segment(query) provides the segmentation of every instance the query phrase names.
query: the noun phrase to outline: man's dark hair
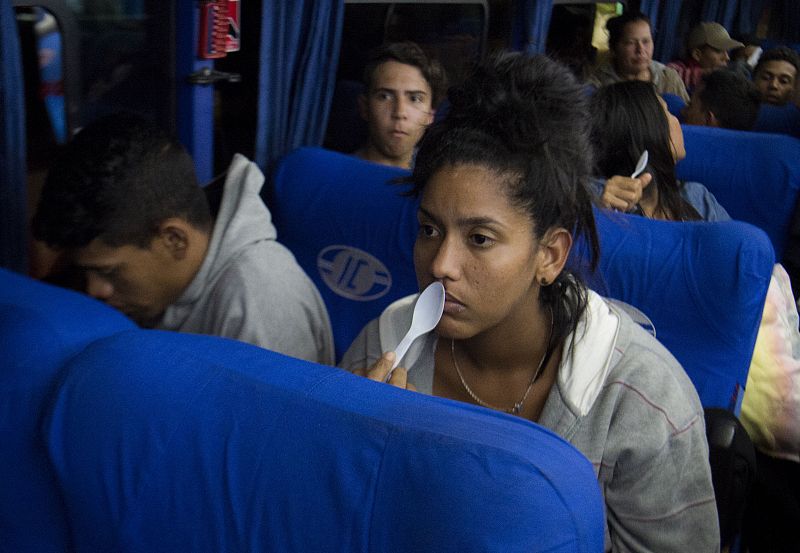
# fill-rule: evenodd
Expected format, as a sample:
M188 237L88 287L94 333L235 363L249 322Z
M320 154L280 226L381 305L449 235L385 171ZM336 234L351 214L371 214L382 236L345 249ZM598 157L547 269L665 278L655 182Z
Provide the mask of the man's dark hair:
M533 221L535 237L539 240L550 228L561 227L584 239L586 261L594 269L599 255L599 245L588 187L592 164L586 96L582 87L568 68L542 55L529 56L518 53L499 53L477 66L463 84L449 92L450 109L446 118L430 127L421 141L410 180L416 194L422 194L428 182L441 168L451 165L479 165L496 174L497 193L507 195L512 203L525 211ZM586 306L585 286L565 268L552 285L543 287L540 293L541 303L552 308L554 321L553 340L557 342L573 330Z
M368 90L371 88L375 70L380 65L388 61L394 61L415 67L419 70L431 89L432 100L431 105L436 108L444 97L447 87L447 78L443 66L436 60L428 56L419 45L410 41L385 44L370 53L363 74L363 81Z
M753 76L758 75L760 69L766 62L773 61L784 61L789 63L795 67L796 73L800 77L800 55L794 50L788 47L780 46L766 51L761 55L758 62L753 71Z
M613 51L616 46L622 39L626 26L631 23L642 21L646 23L650 26L652 34L652 26L650 18L641 12L635 11L627 11L622 14L607 21L606 26L609 36L609 48Z
M725 69L721 69L702 75L702 81L703 85L699 93L699 99L705 109L713 113L723 128L738 130L752 130L758 116L760 104L760 93L754 84L740 73Z
M205 196L197 181L192 159L181 145L160 129L137 116L120 114L102 118L84 128L69 142L56 159L47 176L32 227L34 237L54 248L80 248L99 238L108 246L134 245L146 248L156 234L161 223L171 217L181 217L200 230L210 229L212 219Z

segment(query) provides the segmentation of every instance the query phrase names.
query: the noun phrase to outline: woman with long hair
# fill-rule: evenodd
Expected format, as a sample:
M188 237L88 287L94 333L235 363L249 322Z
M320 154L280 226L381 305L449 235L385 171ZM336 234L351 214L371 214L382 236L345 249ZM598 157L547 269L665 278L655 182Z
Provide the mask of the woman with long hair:
M606 551L716 551L720 545L701 406L691 382L671 354L624 313L587 288L565 265L575 237L582 236L595 263L599 249L587 183L592 171L586 102L581 86L565 67L542 56L502 54L479 66L464 85L450 94L451 110L446 120L431 127L422 141L410 180L419 199L419 232L413 260L420 289L439 281L446 290L444 314L435 329L416 342L393 372L394 349L410 325L416 295L396 301L362 331L343 358L342 367L371 379L504 412L535 422L558 433L586 455L593 464L605 497L607 518Z
M705 187L698 183L677 181L674 165L686 156L680 123L667 109L666 104L651 84L640 81L626 81L599 88L591 98L592 136L596 154L597 175L607 180L601 183L593 181L601 206L659 219L687 221L698 220L726 220L730 217ZM632 174L639 158L646 149L649 158L646 172L637 179L626 176Z

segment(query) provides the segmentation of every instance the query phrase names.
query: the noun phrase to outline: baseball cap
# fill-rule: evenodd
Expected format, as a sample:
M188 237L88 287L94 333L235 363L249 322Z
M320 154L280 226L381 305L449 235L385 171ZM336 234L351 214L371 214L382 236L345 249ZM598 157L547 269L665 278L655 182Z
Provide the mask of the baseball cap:
M687 43L689 50L707 45L717 49L726 51L735 48L744 46L744 44L732 39L726 29L718 23L712 22L702 22L692 29L689 35Z

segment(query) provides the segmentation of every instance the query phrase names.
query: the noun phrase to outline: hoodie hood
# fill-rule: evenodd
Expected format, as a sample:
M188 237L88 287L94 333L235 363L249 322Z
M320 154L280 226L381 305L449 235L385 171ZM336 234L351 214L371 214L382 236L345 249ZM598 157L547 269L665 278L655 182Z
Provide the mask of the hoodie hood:
M259 195L264 182L264 177L257 165L240 154L236 154L228 170L219 211L215 220L205 258L194 278L178 300L168 308L160 325L163 328L178 328L191 311L191 305L206 294L206 290L212 287L221 274L237 257L237 252L243 250L253 243L266 240L276 240L277 232L271 221L271 215Z
M565 338L565 352L560 362L556 384L569 408L578 416L585 416L590 410L600 393L609 373L613 368L612 359L620 328L620 316L615 308L592 290L587 290L588 298L587 308L575 331ZM433 331L415 340L399 364L409 370L409 379L420 392L431 394L433 385L433 358L438 337ZM379 319L379 331L381 351L393 351L410 326L417 294L398 300L385 309Z

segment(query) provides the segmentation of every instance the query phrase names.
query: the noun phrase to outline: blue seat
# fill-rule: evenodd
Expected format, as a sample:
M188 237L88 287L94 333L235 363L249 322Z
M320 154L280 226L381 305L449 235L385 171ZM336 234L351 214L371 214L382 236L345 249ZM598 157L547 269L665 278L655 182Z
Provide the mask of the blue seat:
M590 286L602 294L630 304L642 311L653 323L657 337L681 363L695 386L704 407L718 407L738 413L747 377L774 261L774 252L765 233L749 224L734 221L715 223L680 223L659 221L595 209L602 250L598 272L587 278Z
M227 339L136 329L98 341L70 361L46 423L47 444L64 496L76 549L86 551L167 552L180 551L458 551L601 552L604 528L603 499L589 461L561 438L527 421L444 399L408 392L360 378L335 368L312 364Z
M754 131L765 133L772 133L785 134L796 138L800 138L800 108L790 102L782 106L777 106L765 103L760 106L757 120L753 128Z
M665 100L669 112L676 117L681 121L683 121L682 109L686 106L686 102L679 96L675 94L665 93L660 96Z
M687 157L677 165L677 176L683 180L700 182L706 186L734 219L751 223L764 230L771 239L778 261L783 258L790 226L800 190L800 140L784 135L756 133L696 126L683 126Z
M338 361L361 329L394 300L418 291L413 264L412 250L417 231L416 202L403 195L410 187L392 182L408 175L407 171L376 164L320 148L309 147L296 150L283 159L273 175L271 193L265 198L278 232L278 239L293 252L301 266L316 284L326 304L333 328L336 357Z
M43 409L65 362L95 340L127 329L136 328L134 324L118 312L84 295L47 285L0 268L0 398L0 551L62 552L68 549L69 538L62 503L39 431Z

